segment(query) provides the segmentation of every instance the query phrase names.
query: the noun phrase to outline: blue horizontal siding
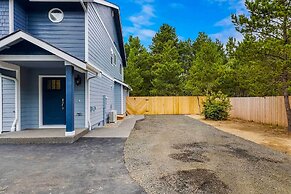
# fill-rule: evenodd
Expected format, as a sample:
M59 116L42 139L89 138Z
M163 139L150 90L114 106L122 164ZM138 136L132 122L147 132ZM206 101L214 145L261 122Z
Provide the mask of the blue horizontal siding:
M116 25L114 17L112 14L113 9L107 6L101 5L102 4L97 4L96 7L100 16L101 17L104 24L111 37L114 42L114 43L118 50L120 52L118 36L117 35Z
M0 38L4 36L9 34L9 0L0 0Z
M122 64L121 59L117 54L117 64L116 66L111 64L111 49L115 50L114 49L114 45L111 41L99 18L98 18L96 14L96 10L98 10L97 5L96 3L88 3L88 32L89 34L88 38L89 44L88 46L89 62L93 65L99 68L110 76L123 81L123 77L121 73L120 75L120 66L118 65Z
M2 130L5 132L11 131L12 126L15 119L15 81L9 79L3 78L2 79Z
M15 31L20 30L26 31L27 29L27 24L28 18L27 13L26 6L28 3L28 2L21 0L14 0L14 29Z
M123 113L122 114L126 113L127 109L126 102L128 95L129 97L129 92L127 88L123 87L123 105L124 103L123 108Z
M122 98L121 100L121 86L120 84L115 82L114 87L114 108L117 112L117 114L122 114L121 105L124 102L121 102Z
M31 3L29 7L28 20L28 32L34 36L45 41L74 56L82 60L86 59L85 58L85 16L84 12L80 3ZM64 13L64 18L62 22L58 23L54 23L49 20L48 15L49 10L56 7L61 9Z
M104 95L108 97L107 104L105 105L106 109L106 116L105 120L109 119L108 118L109 112L113 109L114 103L113 87L114 83L113 81L104 76L101 77L103 78L94 78L90 80L90 114L91 124L93 128L99 127L102 126L103 118L103 97Z
M34 69L28 68L21 68L21 127L22 129L33 128L38 128L39 126L39 75L65 75L65 68L32 68ZM75 128L85 128L85 82L84 75L75 72L75 76L80 75L82 79L81 86L75 86ZM42 65L46 66L45 65L44 61Z

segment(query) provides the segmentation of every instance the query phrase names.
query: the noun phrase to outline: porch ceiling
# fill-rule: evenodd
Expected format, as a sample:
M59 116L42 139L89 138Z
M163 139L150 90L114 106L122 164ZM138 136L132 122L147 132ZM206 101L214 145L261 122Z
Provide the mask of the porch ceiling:
M45 69L52 68L62 68L66 67L64 65L64 61L10 61L8 62L16 65L17 65L21 67L28 68L47 68Z

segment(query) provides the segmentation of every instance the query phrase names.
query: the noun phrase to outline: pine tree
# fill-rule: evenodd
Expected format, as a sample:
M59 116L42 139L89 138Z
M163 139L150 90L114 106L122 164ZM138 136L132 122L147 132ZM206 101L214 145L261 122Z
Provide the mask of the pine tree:
M150 74L149 61L149 55L146 49L142 46L138 37L134 37L130 36L128 42L125 46L125 48L127 56L127 66L125 69L125 82L130 85L133 89L133 90L130 95L137 96L149 95L149 88L153 87L149 84L151 83L148 77L149 72Z
M153 39L152 45L150 46L151 50L153 66L152 68L153 78L152 82L153 86L151 90L151 95L172 96L170 95L176 96L181 94L181 78L183 70L179 61L179 55L177 45L178 47L178 38L176 32L174 28L166 24L163 24L160 29Z

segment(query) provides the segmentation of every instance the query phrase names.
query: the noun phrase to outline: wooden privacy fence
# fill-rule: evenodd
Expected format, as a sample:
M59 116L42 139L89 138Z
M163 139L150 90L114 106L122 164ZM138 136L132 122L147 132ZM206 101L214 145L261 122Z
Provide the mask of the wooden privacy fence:
M284 98L280 96L276 97L247 97L231 98L231 102L232 106L231 115L232 118L237 118L249 121L252 121L261 123L277 125L287 127L287 121L285 108L284 103ZM190 96L191 97L184 97L178 96L180 97L127 97L127 113L133 115L148 115L171 114L200 114L203 108L203 102L205 99L205 97Z
M185 97L180 96L178 97L128 97L127 100L127 113L133 115L156 115L163 114L200 114L202 109L202 103L205 98L206 97L195 97L197 96Z
M280 96L276 96L278 97L249 97L245 98L243 97L231 98L231 102L232 106L231 115L232 118L238 118L243 120L252 121L260 123L276 125L287 127L287 119L285 107L284 102L284 97ZM291 97L288 98L291 100Z

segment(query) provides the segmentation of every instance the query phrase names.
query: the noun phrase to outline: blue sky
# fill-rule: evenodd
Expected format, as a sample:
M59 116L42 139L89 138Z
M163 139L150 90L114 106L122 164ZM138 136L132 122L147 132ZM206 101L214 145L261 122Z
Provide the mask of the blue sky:
M242 39L241 35L235 31L233 24L231 22L230 15L233 13L246 13L243 0L112 0L112 2L120 6L124 37L126 42L129 35L139 36L143 44L147 46L151 43L151 40L155 33L164 22L176 28L177 33L180 39L189 39L187 38L196 39L198 32L205 32L214 39L217 38L225 43L230 35L240 40Z

